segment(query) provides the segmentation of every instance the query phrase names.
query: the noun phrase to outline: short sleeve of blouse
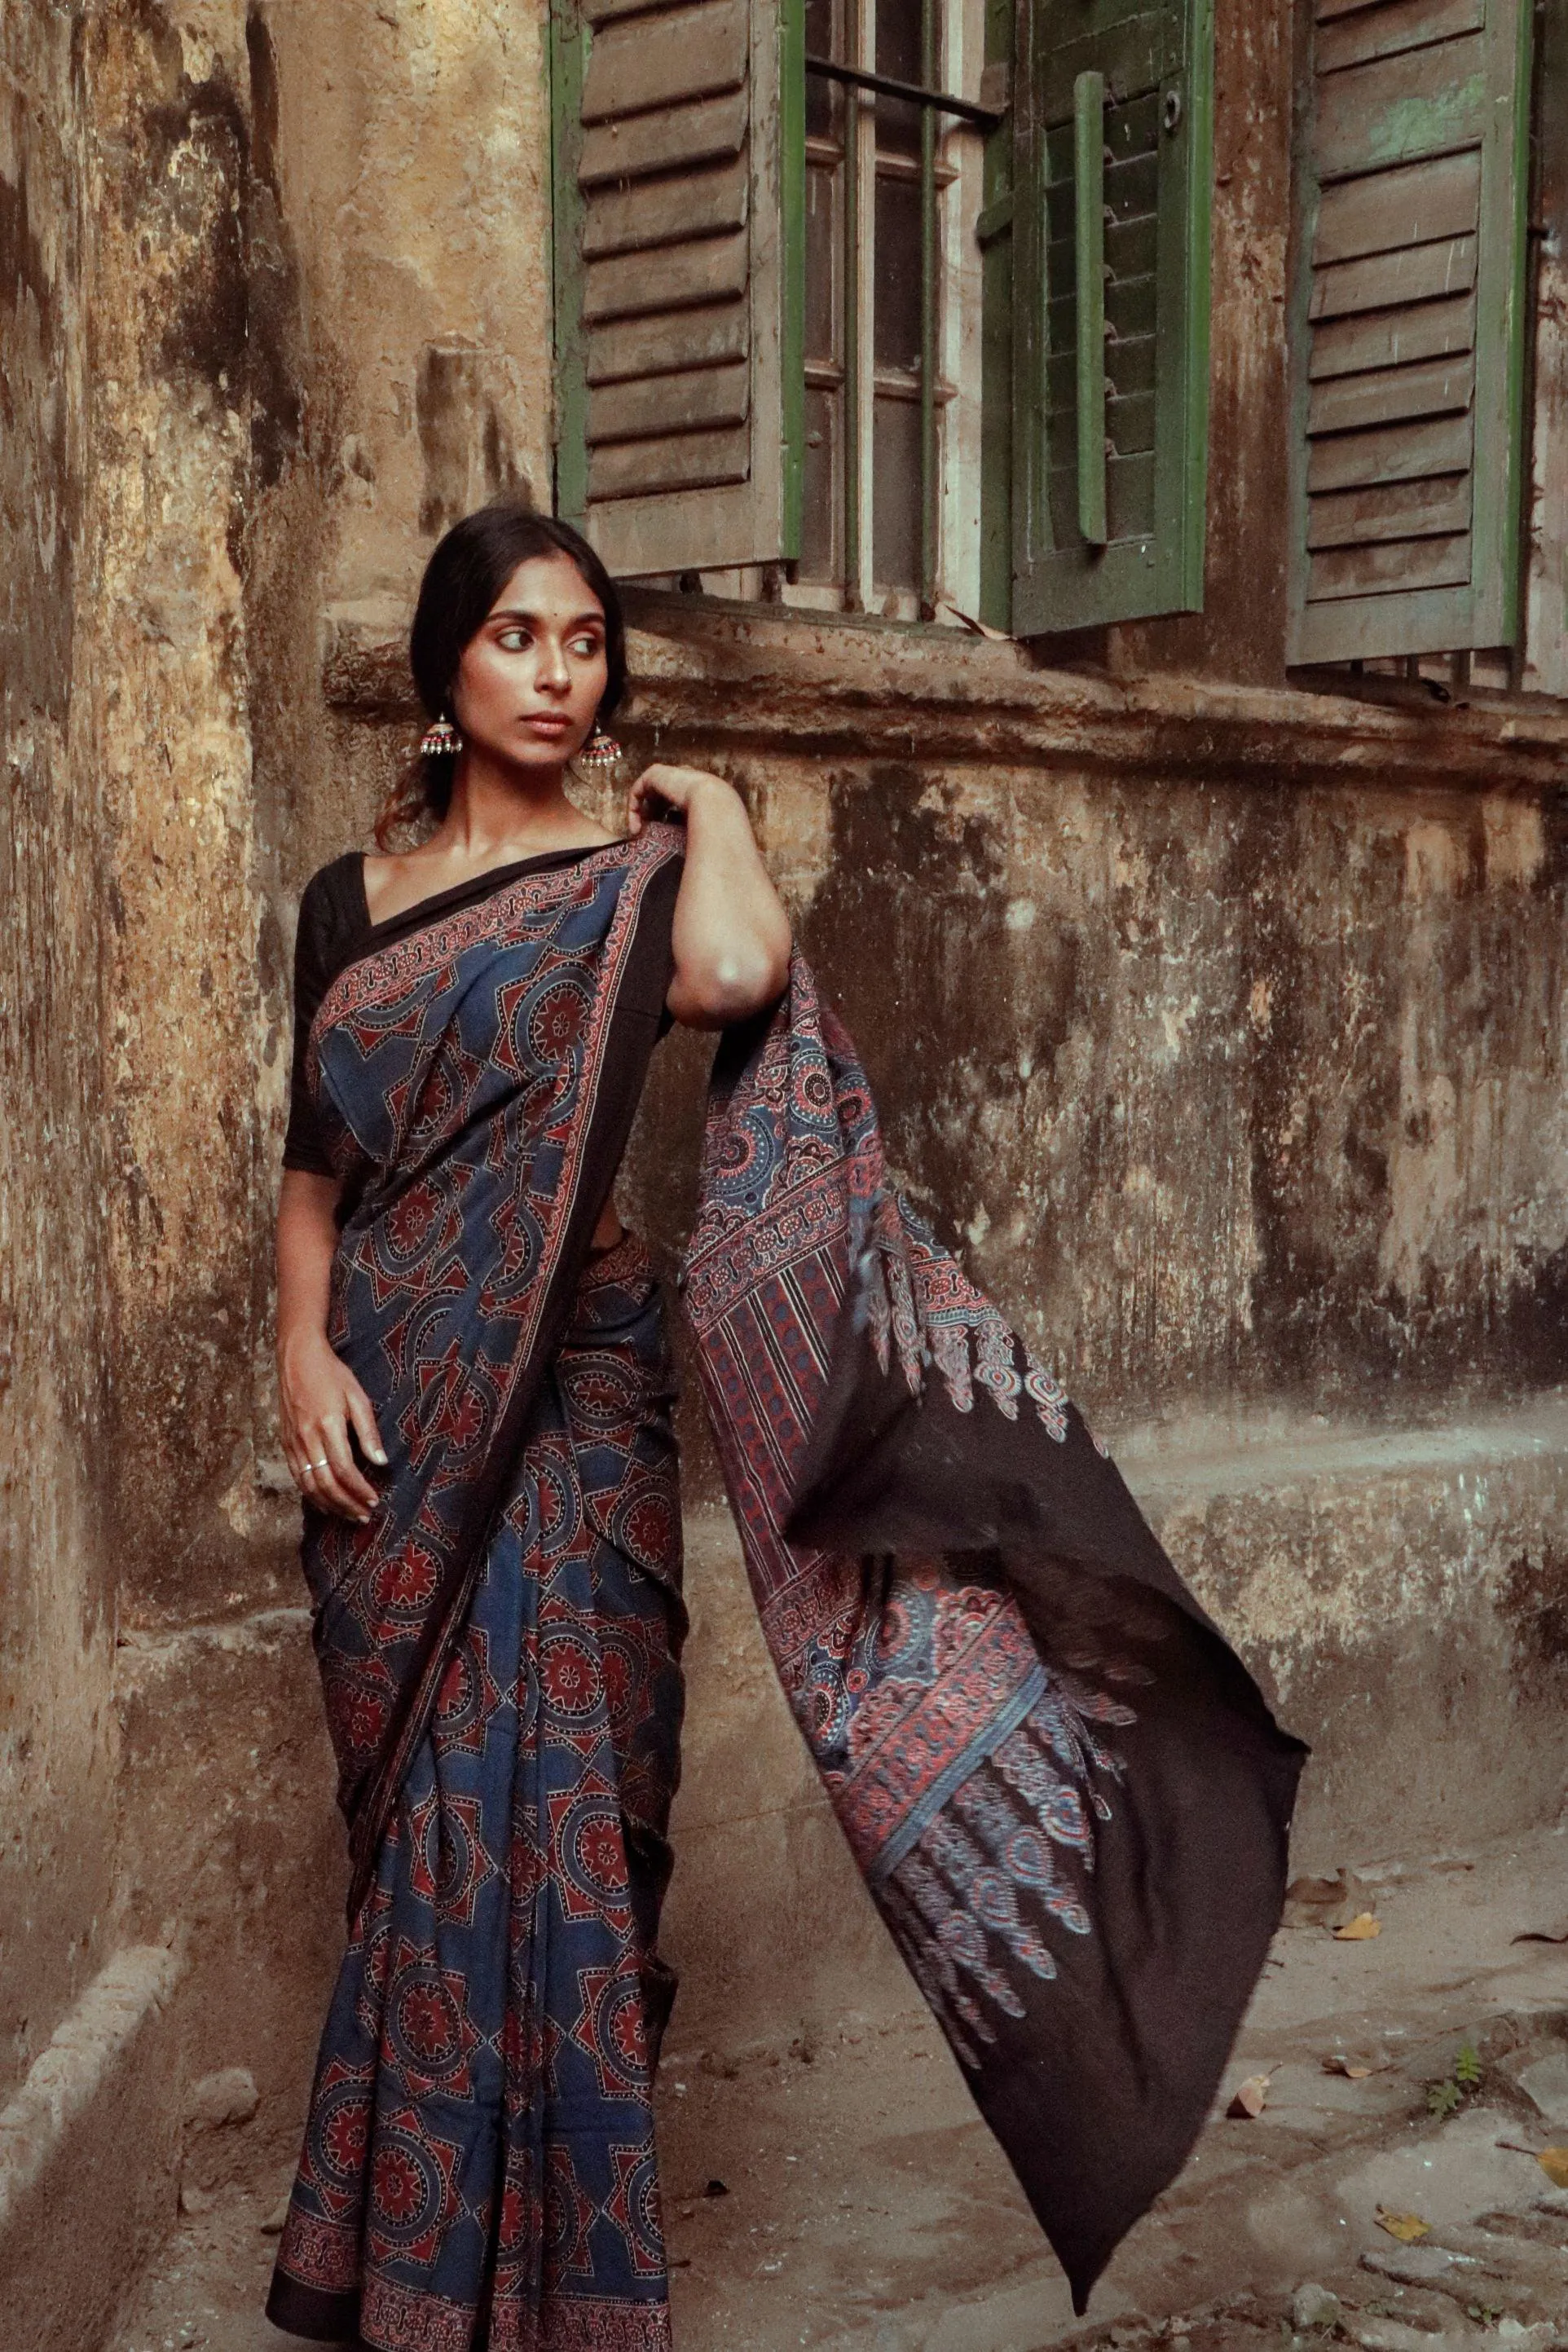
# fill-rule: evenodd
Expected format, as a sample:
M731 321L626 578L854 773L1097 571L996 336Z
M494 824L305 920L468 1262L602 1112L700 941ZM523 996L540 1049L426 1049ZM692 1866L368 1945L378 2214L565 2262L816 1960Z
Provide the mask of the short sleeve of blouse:
M307 885L300 900L294 959L294 1024L289 1111L283 1154L283 1167L330 1176L335 1172L322 1139L314 1105L306 1082L306 1057L310 1027L321 1002L335 977L351 958L356 940L367 925L359 854L351 853L320 870Z

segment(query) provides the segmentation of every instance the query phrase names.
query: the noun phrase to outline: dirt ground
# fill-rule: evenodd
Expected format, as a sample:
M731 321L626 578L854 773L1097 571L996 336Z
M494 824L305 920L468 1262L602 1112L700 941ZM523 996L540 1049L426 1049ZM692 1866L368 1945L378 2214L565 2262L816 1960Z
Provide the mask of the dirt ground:
M1568 2188L1554 2186L1537 2152L1568 2146L1568 1829L1522 1844L1360 1875L1339 1895L1325 1887L1279 1933L1211 2123L1185 2171L1127 2242L1078 2323L1058 2269L923 2008L874 2020L849 2015L822 2042L721 2055L672 2042L661 2077L661 2145L678 2352L792 2352L796 2346L858 2352L1042 2352L1042 2347L1171 2345L1194 2352L1352 2343L1367 2352L1447 2352L1447 2347L1568 2347ZM274 2164L215 2192L206 2210L183 2215L110 2335L108 2352L289 2352L259 2313L275 2242L265 2228L289 2182ZM1225 2112L1243 2080L1267 2074L1266 2102L1257 2116ZM1370 1910L1380 1932L1342 1941L1334 1926ZM1379 2214L1426 2225L1404 2243Z

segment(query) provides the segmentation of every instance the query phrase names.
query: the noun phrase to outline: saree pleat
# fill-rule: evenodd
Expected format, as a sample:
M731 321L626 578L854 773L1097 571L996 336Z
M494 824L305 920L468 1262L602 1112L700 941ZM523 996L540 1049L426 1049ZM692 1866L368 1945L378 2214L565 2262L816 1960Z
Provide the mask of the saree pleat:
M334 1990L317 2065L306 2143L279 2252L270 2316L297 2334L362 2338L390 2352L462 2352L479 2336L495 2352L658 2352L669 2339L650 2105L651 2042L668 1996L654 1945L681 1713L679 1519L668 1357L658 1296L641 1245L629 1242L585 1275L570 1329L535 1409L515 1488L491 1542L426 1735L413 1758Z

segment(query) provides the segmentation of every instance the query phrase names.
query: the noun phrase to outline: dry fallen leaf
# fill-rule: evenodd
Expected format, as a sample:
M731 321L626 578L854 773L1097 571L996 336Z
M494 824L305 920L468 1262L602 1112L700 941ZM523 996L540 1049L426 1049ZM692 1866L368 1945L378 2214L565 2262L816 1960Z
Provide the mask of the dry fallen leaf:
M1360 2081L1369 2078L1374 2070L1372 2066L1355 2062L1339 2053L1323 2059L1322 2065L1325 2072L1340 2074L1352 2081Z
M1550 2147L1539 2152L1535 2159L1555 2187L1568 2189L1568 2147Z
M1332 1930L1336 1940L1369 1940L1381 1935L1381 1924L1372 1912L1362 1913L1343 1926Z
M1227 2108L1228 2116L1239 2118L1256 2118L1265 2108L1270 2077L1267 2073L1246 2078L1237 2087Z
M1429 2233L1430 2225L1417 2214L1389 2211L1379 2205L1375 2212L1376 2224L1401 2243L1409 2244L1416 2242Z

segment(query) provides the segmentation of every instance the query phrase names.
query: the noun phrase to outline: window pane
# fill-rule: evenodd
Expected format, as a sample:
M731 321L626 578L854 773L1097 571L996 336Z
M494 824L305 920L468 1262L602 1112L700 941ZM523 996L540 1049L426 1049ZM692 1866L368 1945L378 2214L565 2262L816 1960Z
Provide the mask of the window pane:
M879 177L876 193L875 234L876 238L875 356L878 367L919 372L921 352L921 201L918 183Z
M918 401L880 395L874 402L873 436L873 575L879 587L920 587L920 410Z
M805 0L805 47L807 55L843 61L843 0ZM841 90L823 77L806 73L806 136L841 138Z
M923 87L921 61L921 0L876 0L876 69L885 77ZM907 101L879 98L876 106L877 144L882 151L919 154L921 109Z
M842 305L839 289L842 244L838 225L839 173L830 165L810 165L806 175L805 352L808 361L836 362L839 361Z
M807 581L837 581L841 564L839 519L842 498L842 466L837 436L841 396L831 392L808 389L805 397L805 436L803 528L800 576Z

